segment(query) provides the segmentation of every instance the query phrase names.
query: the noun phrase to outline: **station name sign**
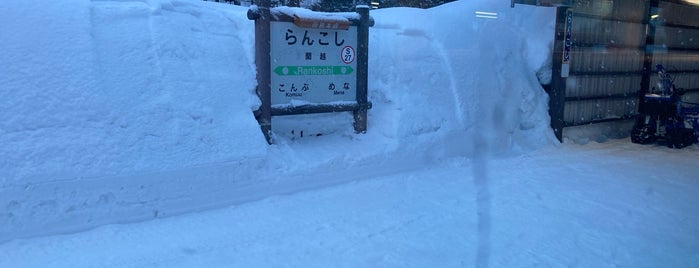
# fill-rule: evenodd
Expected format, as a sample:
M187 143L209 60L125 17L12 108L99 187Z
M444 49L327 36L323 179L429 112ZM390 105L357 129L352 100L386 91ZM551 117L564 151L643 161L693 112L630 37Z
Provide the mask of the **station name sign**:
M334 13L314 12L306 9L285 7L269 8L270 0L260 0L258 5L248 10L248 18L255 21L255 59L258 86L256 90L261 102L260 108L254 114L268 142L273 143L272 136L271 116L277 116L316 113L343 112L353 112L355 133L365 133L367 128L367 110L371 108L371 104L368 100L368 45L369 27L373 25L368 6L357 6L357 13Z
M295 100L299 100L309 103L321 104L356 101L356 60L357 34L356 26L351 26L346 29L339 29L339 23L329 23L317 22L316 26L338 26L338 28L311 28L299 27L295 23L272 21L271 26L271 53L272 63L271 67L272 105L278 107L291 104ZM303 24L310 26L314 24Z

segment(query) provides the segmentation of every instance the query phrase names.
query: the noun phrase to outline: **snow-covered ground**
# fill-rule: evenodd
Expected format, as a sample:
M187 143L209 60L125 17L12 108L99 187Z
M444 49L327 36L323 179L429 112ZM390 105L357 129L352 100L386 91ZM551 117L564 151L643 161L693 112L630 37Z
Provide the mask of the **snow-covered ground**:
M623 140L614 140L603 144L569 145L548 148L516 156L479 162L465 158L453 158L440 164L375 176L368 180L359 174L354 182L327 188L278 196L226 208L132 224L103 226L86 232L13 241L0 245L0 267L402 267L476 267L479 252L494 267L696 267L699 263L699 194L697 146L679 150L656 146L639 146ZM487 181L487 200L477 200L478 191L484 189L477 182L479 175ZM490 209L476 213L485 203Z
M625 139L579 145L558 145L549 126L546 95L538 82L550 80L550 54L555 9L526 6L510 7L510 1L473 0L459 1L426 10L396 8L371 11L377 24L370 30L369 97L372 103L367 134L353 134L351 113L273 117L274 145L267 145L252 114L260 103L254 93L253 23L246 18L246 8L196 0L104 0L25 1L12 0L5 3L0 18L0 63L0 89L0 267L33 267L312 266L467 267L471 266L690 267L699 265L697 192L699 188L698 146L681 150L630 144ZM576 141L604 140L593 134L573 137ZM476 11L496 13L497 19L477 17Z

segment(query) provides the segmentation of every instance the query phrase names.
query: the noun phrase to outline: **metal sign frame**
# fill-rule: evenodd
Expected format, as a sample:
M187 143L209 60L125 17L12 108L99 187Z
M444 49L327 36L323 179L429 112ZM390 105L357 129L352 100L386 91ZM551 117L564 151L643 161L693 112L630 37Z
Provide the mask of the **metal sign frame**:
M356 133L365 133L367 129L367 111L372 105L368 100L368 38L369 28L375 23L369 15L370 8L366 6L356 6L357 16L351 16L352 13L341 13L346 16L347 21L326 21L313 18L304 18L279 12L273 12L270 8L270 0L256 1L257 6L248 10L248 18L255 21L255 60L258 86L256 92L261 101L260 107L254 114L268 143L273 144L272 133L271 116L279 116L318 113L343 112L353 111L354 119L354 129ZM318 69L317 66L295 66L302 70L310 68L308 72L338 72L343 73L356 71L356 79L354 83L356 87L355 101L344 101L324 103L302 102L297 105L286 105L272 104L272 73L288 75L291 71L287 66L276 66L277 70L272 70L272 46L281 44L272 44L271 37L272 31L271 22L289 23L291 27L333 29L345 29L356 26L356 48L352 48L355 55L352 65L356 64L356 70L342 68L338 65L336 70L332 69L324 70ZM296 93L302 85L293 85ZM300 97L302 93L297 93L293 96Z

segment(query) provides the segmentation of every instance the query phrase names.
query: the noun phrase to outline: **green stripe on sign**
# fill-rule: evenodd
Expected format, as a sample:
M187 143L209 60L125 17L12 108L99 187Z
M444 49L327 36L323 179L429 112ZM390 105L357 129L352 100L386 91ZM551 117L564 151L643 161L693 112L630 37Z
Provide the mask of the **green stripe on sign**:
M352 67L348 66L279 66L274 69L274 73L281 76L295 76L318 75L349 75L354 71Z

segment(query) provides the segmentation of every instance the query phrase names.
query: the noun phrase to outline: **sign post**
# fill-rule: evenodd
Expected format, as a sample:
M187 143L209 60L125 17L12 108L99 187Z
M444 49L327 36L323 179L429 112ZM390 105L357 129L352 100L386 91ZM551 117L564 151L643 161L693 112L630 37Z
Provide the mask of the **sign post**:
M356 11L360 16L358 31L358 41L357 76L357 91L356 100L359 107L354 112L354 126L355 132L364 133L367 131L367 110L371 107L371 103L368 102L368 49L369 27L374 24L369 15L369 6L359 6Z
M368 28L373 25L368 6L357 6L358 16L350 13L329 13L313 12L303 9L284 7L269 9L269 0L261 0L258 7L248 10L248 18L255 21L255 56L258 84L257 93L261 100L261 107L254 113L268 142L272 144L271 125L271 116L353 111L354 115L354 128L356 133L365 133L367 128L367 110L372 107L367 98L368 86Z
M255 21L255 50L256 78L258 83L256 92L261 101L260 107L254 114L268 143L271 143L271 112L270 68L270 27L271 15L269 7L270 5L270 0L255 0L260 3L256 10L248 10L247 14L248 18Z

